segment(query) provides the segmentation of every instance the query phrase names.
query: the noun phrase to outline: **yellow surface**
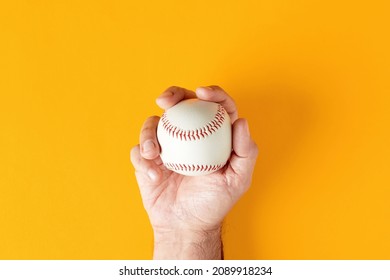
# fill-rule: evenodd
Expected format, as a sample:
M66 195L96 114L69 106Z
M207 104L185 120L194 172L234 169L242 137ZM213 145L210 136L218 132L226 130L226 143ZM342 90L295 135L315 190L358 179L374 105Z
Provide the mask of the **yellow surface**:
M230 259L390 259L390 82L389 1L281 1L26 1L0 1L0 259L147 259L152 257L152 232L142 204L129 158L129 149L138 142L139 129L147 116L162 113L154 102L157 95L171 84L193 89L201 85L217 84L225 88L236 100L241 116L248 118L253 136L261 150L255 172L253 186L227 217L224 229L225 256Z

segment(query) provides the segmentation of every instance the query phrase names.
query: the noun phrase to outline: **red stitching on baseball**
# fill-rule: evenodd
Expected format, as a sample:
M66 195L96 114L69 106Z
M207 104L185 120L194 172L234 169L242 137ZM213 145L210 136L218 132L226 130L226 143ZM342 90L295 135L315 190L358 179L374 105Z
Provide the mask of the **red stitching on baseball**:
M192 130L185 130L173 125L168 118L166 113L163 113L161 120L163 128L167 131L170 136L180 139L185 141L198 140L212 134L221 127L225 119L224 108L218 104L217 112L213 119L204 127Z
M193 165L195 164L189 165L185 164L169 163L164 163L165 166L169 169L173 171L179 171L194 172L198 172L198 171L202 172L215 171L223 167L226 164L208 165Z

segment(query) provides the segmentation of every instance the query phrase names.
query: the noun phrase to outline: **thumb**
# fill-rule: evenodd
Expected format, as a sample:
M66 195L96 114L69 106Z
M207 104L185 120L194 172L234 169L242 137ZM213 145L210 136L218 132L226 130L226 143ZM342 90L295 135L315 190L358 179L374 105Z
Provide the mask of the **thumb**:
M245 192L251 183L252 175L257 157L258 153L258 149L256 143L251 139L247 120L242 118L236 120L233 124L232 130L233 134L233 150L232 155L230 159L229 166L226 171L226 176L238 177L239 186L232 186L239 188L243 192ZM236 180L233 181L237 182Z
M162 172L158 163L157 160L148 160L142 157L140 151L140 146L138 145L133 147L131 151L131 161L133 165L135 170L135 174L137 179L141 194L143 197L147 196L159 185L162 178Z

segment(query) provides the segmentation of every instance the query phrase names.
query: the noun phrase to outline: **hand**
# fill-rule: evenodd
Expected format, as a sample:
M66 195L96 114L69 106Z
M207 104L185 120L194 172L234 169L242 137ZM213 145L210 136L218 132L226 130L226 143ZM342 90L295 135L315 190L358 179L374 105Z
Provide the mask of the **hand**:
M144 206L149 216L154 232L155 239L154 258L211 259L221 259L221 248L220 230L223 219L236 202L250 186L253 171L258 152L257 146L251 138L246 119L238 119L236 106L233 100L224 90L217 86L199 88L194 92L180 87L170 87L157 98L156 102L163 109L167 109L184 99L195 98L219 103L225 108L231 119L232 125L233 151L225 167L214 173L205 176L191 177L180 175L165 168L159 155L160 149L156 135L159 117L155 116L147 119L144 124L140 136L140 145L135 146L131 152L131 160L135 168L135 173L140 190Z

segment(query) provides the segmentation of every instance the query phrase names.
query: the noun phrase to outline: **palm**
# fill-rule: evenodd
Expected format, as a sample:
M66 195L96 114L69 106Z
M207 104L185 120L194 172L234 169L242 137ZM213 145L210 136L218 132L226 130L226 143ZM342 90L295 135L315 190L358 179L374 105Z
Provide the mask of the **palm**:
M208 229L220 223L229 210L234 201L237 194L232 193L225 171L221 170L210 175L195 177L189 177L181 175L166 169L163 165L160 165L163 175L161 183L150 191L143 194L144 198L145 206L154 227L159 228L172 227L172 225Z

